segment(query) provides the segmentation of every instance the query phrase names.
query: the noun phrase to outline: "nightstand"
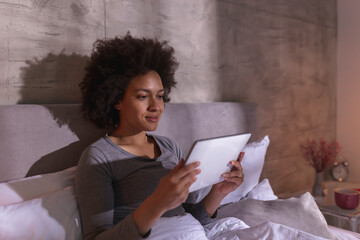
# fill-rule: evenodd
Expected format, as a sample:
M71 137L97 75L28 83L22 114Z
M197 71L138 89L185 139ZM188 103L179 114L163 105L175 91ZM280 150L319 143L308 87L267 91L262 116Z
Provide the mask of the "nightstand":
M334 189L339 188L360 188L360 183L351 182L347 182L325 181L326 192L327 192L325 197L319 197L315 198L316 201L320 209L328 223L330 225L352 231L356 232L360 232L359 226L360 220L360 204L355 210L349 210L343 209L337 206L335 202Z

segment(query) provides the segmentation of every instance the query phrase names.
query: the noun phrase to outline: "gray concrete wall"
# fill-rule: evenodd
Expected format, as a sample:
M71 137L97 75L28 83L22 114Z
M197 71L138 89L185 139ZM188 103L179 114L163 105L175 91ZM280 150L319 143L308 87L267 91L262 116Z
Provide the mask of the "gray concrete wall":
M263 177L269 177L272 185L277 191L293 191L312 186L314 179L314 170L305 164L299 152L299 144L309 137L318 138L322 137L332 140L336 138L336 24L336 1L281 1L277 0L263 1L234 1L218 1L218 41L221 53L218 60L223 67L220 72L220 82L225 86L222 91L222 100L239 100L255 102L259 104L259 134L269 134L271 142L266 163L264 168Z
M360 17L359 13L360 9L360 1L354 0L338 1L338 18L337 59L337 138L343 146L344 157L349 163L349 181L360 182L360 149L358 145L360 141L360 111L356 107L360 100L359 90L360 86L359 75L360 77L360 33L359 29Z
M121 36L130 31L134 36L157 37L162 40L168 40L175 49L180 66L176 76L178 84L172 95L172 102L246 101L259 103L259 136L269 135L271 142L266 161L263 177L268 177L277 193L296 190L311 186L314 179L313 169L305 165L299 151L299 143L306 138L323 136L332 139L336 137L335 55L336 41L336 0L191 0L187 1L175 0L112 0L96 1L86 0L72 1L40 0L14 1L7 0L0 2L0 104L35 103L79 103L79 91L77 86L83 75L83 67L92 48L92 44L97 38Z

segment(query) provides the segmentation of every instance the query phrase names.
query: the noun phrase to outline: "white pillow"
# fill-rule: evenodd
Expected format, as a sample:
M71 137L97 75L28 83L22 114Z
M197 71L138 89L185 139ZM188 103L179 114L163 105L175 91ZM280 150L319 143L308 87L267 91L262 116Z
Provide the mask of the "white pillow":
M263 139L257 142L253 142L246 145L244 149L245 155L242 162L242 166L244 170L244 181L238 189L231 193L222 201L220 205L223 205L232 202L236 202L247 195L259 182L260 177L263 167L265 159L266 152L270 142L269 137L265 136ZM207 194L210 191L211 187L207 187L199 190L192 193L195 200L197 202L201 201Z
M57 192L45 195L43 197L19 203L0 206L0 239L5 239L9 240L22 239L32 240L65 239L70 240L81 239L81 228L78 207L73 185Z
M275 195L271 186L268 179L265 178L253 189L247 194L246 199L253 199L265 201L275 200L279 198Z
M74 185L75 181L75 176L76 166L58 172L40 175L18 179L3 183L0 183L0 206L10 204L16 203L32 199L39 197L48 193L54 192L64 188L68 186Z
M244 172L244 180L242 184L234 191L227 195L221 203L223 205L232 202L238 202L242 198L246 196L254 187L258 185L260 177L264 164L266 152L270 142L269 137L265 136L263 139L258 142L253 142L246 145L244 149L245 154L241 164L243 168Z

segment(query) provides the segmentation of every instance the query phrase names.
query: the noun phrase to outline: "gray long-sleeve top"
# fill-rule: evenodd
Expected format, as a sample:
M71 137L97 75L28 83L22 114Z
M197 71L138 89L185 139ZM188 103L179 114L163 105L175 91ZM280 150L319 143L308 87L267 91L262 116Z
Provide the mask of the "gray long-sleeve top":
M107 136L101 138L86 148L82 154L78 166L76 176L76 188L81 217L83 236L83 240L96 239L141 239L131 214L156 188L160 179L176 166L178 162L183 156L182 152L178 145L168 138L160 136L152 135L161 151L161 155L155 159L150 159L136 156L124 150L117 145ZM190 194L187 202L165 213L162 217L168 217L178 215L182 215L186 212L190 213L203 224L209 223L210 219L202 203L192 204L194 197Z

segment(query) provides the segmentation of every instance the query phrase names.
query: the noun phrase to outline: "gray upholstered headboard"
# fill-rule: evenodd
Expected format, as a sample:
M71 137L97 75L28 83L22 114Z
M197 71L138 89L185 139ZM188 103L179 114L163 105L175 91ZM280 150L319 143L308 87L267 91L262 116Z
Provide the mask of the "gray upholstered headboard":
M76 104L58 105L0 105L0 182L33 175L58 171L76 165L82 150L89 144L106 133L106 131L98 129L88 122L84 121L80 112L80 106ZM219 103L171 103L166 105L165 112L155 134L168 136L178 142L186 155L194 140L209 137L244 132L249 132L253 133L252 140L256 139L257 135L256 104L250 103Z

